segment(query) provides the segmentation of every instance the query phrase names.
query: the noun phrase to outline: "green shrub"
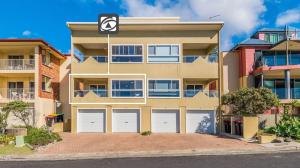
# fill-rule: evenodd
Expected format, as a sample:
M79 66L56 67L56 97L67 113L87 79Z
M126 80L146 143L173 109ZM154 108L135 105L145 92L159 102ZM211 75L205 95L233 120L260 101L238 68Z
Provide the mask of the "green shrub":
M25 136L25 142L30 144L34 146L41 146L46 145L55 141L60 141L62 140L58 133L53 133L49 132L46 128L36 128L28 127L27 134L27 136Z
M150 136L151 135L151 131L145 131L140 134L143 136Z
M298 117L290 116L286 114L285 113L281 121L274 127L272 127L265 129L266 134L267 133L276 134L276 136L283 137L288 137L296 139L300 139L300 118Z
M0 144L5 144L6 145L10 143L11 141L15 141L15 137L14 136L10 136L6 135L2 134L4 135L0 135Z

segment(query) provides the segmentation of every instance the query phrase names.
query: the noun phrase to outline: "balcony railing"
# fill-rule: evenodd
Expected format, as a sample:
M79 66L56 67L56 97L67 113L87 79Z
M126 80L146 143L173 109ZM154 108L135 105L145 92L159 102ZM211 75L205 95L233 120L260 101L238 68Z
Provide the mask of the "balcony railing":
M109 96L107 94L107 90L75 90L74 92L74 96L77 97L84 97L87 93L91 92L90 91L95 93L97 96L101 97L105 97Z
M180 90L178 89L149 89L148 92L148 96L151 97L179 97L180 95Z
M33 100L35 98L35 94L34 89L26 88L8 89L10 88L1 88L0 91L0 99L18 100Z
M0 59L0 70L34 70L35 66L35 60L33 59Z
M183 56L183 62L186 63L192 63L198 59L199 57L200 56L192 55L186 55L188 56Z
M184 90L184 97L193 97L199 93L199 92L203 92L203 90L198 89L200 90L195 89L197 90L188 89L190 90Z
M107 56L85 56L84 59L84 61L90 57L91 57L97 61L97 62L102 63L107 63Z
M112 97L143 97L143 89L112 89Z

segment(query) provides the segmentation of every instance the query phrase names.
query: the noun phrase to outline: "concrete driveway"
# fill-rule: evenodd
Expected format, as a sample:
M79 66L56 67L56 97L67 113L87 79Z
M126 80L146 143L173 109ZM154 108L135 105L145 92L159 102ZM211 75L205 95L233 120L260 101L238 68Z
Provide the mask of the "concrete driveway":
M38 150L37 154L59 154L82 153L116 152L124 152L155 151L183 150L231 150L248 149L261 148L258 144L250 144L239 140L227 138L222 138L217 136L200 134L153 134L149 136L142 136L138 134L115 134L79 134L63 133L61 134L63 141L53 144L51 144Z

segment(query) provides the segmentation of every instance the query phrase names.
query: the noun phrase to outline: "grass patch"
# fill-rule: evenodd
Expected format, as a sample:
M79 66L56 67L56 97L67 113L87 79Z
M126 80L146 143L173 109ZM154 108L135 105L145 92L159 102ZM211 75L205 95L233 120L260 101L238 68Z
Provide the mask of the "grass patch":
M16 147L13 145L7 145L3 146L0 146L0 156L9 155L24 155L33 153L33 151L29 148L27 146L21 147Z

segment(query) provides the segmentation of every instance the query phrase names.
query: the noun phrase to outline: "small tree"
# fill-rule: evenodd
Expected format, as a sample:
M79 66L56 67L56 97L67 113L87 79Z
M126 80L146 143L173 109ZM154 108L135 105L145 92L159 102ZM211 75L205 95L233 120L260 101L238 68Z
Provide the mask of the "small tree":
M29 104L23 101L16 100L18 101L13 101L8 103L4 106L2 110L8 113L12 113L15 117L21 120L26 127L30 126L30 120L29 118L31 114L32 113L28 110L27 109L29 106Z
M7 111L0 110L0 134L4 134L5 132L5 130L8 124L7 125L7 121L9 114L9 112Z
M244 115L252 115L261 114L267 110L268 110L277 105L279 101L276 95L272 93L273 92L269 89L265 88L244 88L237 91L231 92L227 94L222 96L222 105L226 105L230 106L233 114Z

